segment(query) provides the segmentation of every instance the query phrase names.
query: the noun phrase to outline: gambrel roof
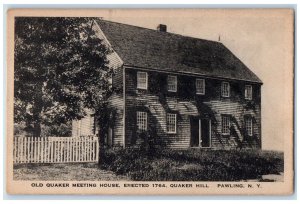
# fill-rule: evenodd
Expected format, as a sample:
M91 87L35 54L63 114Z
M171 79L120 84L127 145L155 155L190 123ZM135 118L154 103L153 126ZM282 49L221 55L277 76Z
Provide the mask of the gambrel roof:
M220 42L206 40L165 32L129 25L107 21L101 19L95 20L112 47L122 60L125 66L129 66L154 70L188 74L205 75L203 76L240 80L258 83L262 83L262 81L228 49Z

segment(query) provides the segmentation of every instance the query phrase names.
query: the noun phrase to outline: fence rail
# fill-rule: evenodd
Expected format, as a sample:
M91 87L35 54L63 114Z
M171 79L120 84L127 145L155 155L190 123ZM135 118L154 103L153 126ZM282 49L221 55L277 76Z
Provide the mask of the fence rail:
M99 149L98 138L93 136L88 136L84 137L14 137L14 144L13 159L14 163L58 163L81 162L97 162L98 160Z

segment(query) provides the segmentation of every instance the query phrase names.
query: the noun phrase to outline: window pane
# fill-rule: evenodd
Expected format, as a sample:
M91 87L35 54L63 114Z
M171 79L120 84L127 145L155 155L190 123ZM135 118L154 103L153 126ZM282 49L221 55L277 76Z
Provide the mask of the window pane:
M137 88L142 89L147 89L147 81L148 81L147 77L147 73L145 72L137 72Z
M147 129L147 113L145 112L139 112L138 110L137 115L137 127L138 131L146 131Z
M199 94L205 94L205 80L203 79L196 79L196 93Z
M245 88L245 98L251 100L252 98L252 86L250 85L246 85Z
M230 93L230 87L228 82L223 82L221 86L221 93L223 97L229 97Z
M245 126L247 135L252 136L253 132L252 122L252 118L248 117L246 117L245 120Z
M222 134L230 134L230 117L228 116L222 116Z
M167 117L167 132L170 133L176 133L176 114L169 114L168 112Z
M168 76L168 91L175 92L177 91L177 76Z

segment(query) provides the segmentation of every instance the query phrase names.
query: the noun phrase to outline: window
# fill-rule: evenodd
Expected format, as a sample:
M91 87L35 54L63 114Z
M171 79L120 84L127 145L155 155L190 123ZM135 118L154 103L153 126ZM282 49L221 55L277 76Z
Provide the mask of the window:
M176 133L176 114L174 114L168 113L167 116L167 132L170 133Z
M245 125L246 133L248 136L252 136L253 134L253 129L252 118L250 117L245 117Z
M230 116L226 115L223 115L222 118L222 134L227 135L231 134L230 133Z
M168 78L168 91L172 92L176 92L177 90L177 76L173 76L169 75Z
M147 114L146 112L142 112L138 111L137 114L137 130L140 131L147 131Z
M147 89L148 83L148 77L147 72L137 72L137 88L140 89Z
M221 93L222 97L229 97L230 95L230 86L228 82L222 82L221 89Z
M252 86L250 85L246 85L245 88L245 99L252 100Z
M204 95L205 93L205 80L203 79L196 79L196 94L199 94Z

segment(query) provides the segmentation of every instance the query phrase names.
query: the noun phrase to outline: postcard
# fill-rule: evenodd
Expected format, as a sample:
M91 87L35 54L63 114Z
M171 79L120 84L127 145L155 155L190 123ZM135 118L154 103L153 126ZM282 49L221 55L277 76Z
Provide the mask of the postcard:
M294 13L293 9L10 9L7 14L7 155L7 193L12 194L88 194L117 195L288 195L294 192L294 118Z

